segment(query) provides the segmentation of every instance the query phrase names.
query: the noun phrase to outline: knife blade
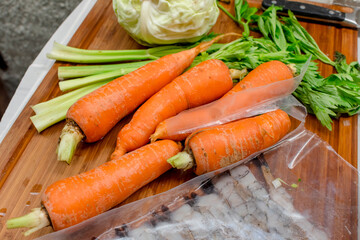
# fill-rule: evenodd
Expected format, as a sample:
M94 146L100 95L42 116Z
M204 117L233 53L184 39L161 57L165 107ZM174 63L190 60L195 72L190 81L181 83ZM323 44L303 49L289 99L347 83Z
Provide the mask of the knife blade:
M360 7L352 6L354 12L347 13L327 8L307 3L299 2L295 1L279 0L263 0L262 4L262 8L266 9L267 8L273 5L280 6L284 9L281 10L286 13L289 9L299 18L305 19L338 25L345 27L354 28L360 29Z

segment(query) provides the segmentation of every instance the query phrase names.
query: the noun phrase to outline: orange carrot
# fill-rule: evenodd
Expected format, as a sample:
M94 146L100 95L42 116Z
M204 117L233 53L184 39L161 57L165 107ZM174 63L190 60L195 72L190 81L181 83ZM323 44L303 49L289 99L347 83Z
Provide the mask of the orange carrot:
M129 151L139 148L149 142L149 137L154 131L158 123L186 109L202 105L217 99L223 95L231 89L233 85L229 70L225 64L219 60L214 59L205 61L194 67L178 77L163 88L149 99L137 110L129 123L122 128L118 135L116 148L111 158L116 158L124 154Z
M293 71L285 64L276 60L271 61L267 62L261 64L252 71L250 71L248 75L231 89L224 97L246 89L258 87L273 83L275 82L293 78Z
M152 141L159 139L170 139L179 141L185 139L190 133L192 129L196 131L196 126L199 126L216 121L221 116L230 115L239 110L256 104L267 99L282 95L294 87L296 81L288 80L293 78L292 70L288 68L288 66L279 61L271 61L262 64L253 70L242 80L237 84L226 94L219 100L209 105L185 112L183 112L174 117L162 121L157 127L154 134L151 137ZM254 89L255 88L264 86L267 85L270 87L266 88L258 88L256 93L251 91L245 92L244 90ZM190 129L188 133L178 133L185 129ZM241 91L244 94L236 94L236 96L232 98L230 96ZM279 84L273 84L279 81Z
M60 138L60 142L57 151L59 160L70 162L76 147L79 142L84 138L86 142L94 142L99 140L104 137L117 122L135 109L146 100L179 75L188 67L189 67L196 56L201 52L205 50L225 34L219 36L208 42L204 42L189 50L165 56L138 69L126 75L114 80L80 99L74 104L70 108L67 113L67 119L71 120L64 128Z
M182 169L188 169L194 167L194 172L199 175L222 168L239 161L258 151L268 148L283 138L290 129L291 124L288 114L281 110L278 110L251 118L239 120L234 122L223 125L200 130L190 135L186 140L186 150L169 159L168 162L174 167Z
M145 146L125 155L120 158L107 162L100 166L87 172L58 181L54 183L47 188L42 196L42 202L51 221L54 230L60 230L71 226L102 213L106 211L120 203L140 188L152 181L171 168L171 165L167 163L167 159L175 155L181 150L181 146L170 140L163 140ZM20 222L29 221L28 215L8 221L7 226L21 226Z

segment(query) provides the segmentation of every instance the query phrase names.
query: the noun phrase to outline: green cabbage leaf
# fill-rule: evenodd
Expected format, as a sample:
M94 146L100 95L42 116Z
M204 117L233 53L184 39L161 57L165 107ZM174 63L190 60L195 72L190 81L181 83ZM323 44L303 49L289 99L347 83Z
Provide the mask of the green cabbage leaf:
M150 46L180 43L191 43L197 41L207 34L216 22L219 15L219 10L215 0L126 0L113 0L113 9L120 25L141 45Z

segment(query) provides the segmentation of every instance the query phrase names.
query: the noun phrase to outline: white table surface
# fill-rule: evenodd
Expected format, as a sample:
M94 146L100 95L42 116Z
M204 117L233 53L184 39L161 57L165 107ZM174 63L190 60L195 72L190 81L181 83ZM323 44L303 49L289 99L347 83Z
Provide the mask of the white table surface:
M47 58L46 55L50 51L55 40L62 44L67 44L71 38L85 18L96 2L96 0L83 0L74 10L55 32L34 61L29 67L23 77L3 116L0 123L0 144L5 136L37 88L52 66L55 61ZM358 37L358 59L360 59L360 31ZM358 149L360 149L360 132L358 127ZM360 166L360 154L358 154L358 166ZM325 1L329 4L329 0L314 0L317 1ZM360 126L360 118L358 118L358 126Z

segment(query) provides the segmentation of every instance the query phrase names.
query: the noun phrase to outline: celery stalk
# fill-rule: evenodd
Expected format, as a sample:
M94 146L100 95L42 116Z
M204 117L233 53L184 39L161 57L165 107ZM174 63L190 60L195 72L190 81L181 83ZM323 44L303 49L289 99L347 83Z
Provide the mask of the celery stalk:
M98 65L76 66L60 66L58 69L58 77L60 80L83 77L96 74L112 71L120 69L133 68L138 68L143 66L148 63L152 62L152 60L147 61L133 62L128 63L112 64L102 65Z
M146 55L148 51L147 49L138 49L118 50L94 50L77 48L64 45L59 43L55 41L53 44L53 48L50 52L65 52L77 54L90 55L109 55L107 56L115 55L119 56L138 55Z
M175 46L164 46L146 49L120 50L93 50L83 49L66 46L56 42L54 42L52 50L47 55L48 58L63 61L77 63L101 63L112 62L125 61L157 59L162 56L181 51L187 49L187 47Z
M152 59L157 59L158 57L146 54L144 55L104 55L98 54L100 55L86 55L74 53L57 51L51 51L53 52L47 54L47 58L54 59L59 61L63 61L77 63L104 63L108 62L127 61L139 60Z
M117 56L124 55L145 55L149 54L152 55L157 53L158 52L177 49L182 50L186 49L186 47L171 45L156 47L145 49L139 49L117 50L98 50L82 49L68 46L61 44L57 42L54 42L52 51L59 51L75 53L81 54L92 55L119 55Z
M63 95L45 102L38 104L31 108L36 109L37 114L30 117L30 118L36 129L40 132L52 125L61 121L66 118L66 114L71 105L72 105L79 99L89 93L106 84L108 81L97 83L77 90Z
M34 125L38 132L40 132L53 125L65 119L66 118L66 114L71 105L75 102L73 101L66 101L59 105L55 108L43 114L38 114L30 117L30 119Z
M137 69L136 67L134 68L130 68L120 69L113 71L98 74L89 76L86 77L73 79L59 82L59 86L61 91L66 91L75 89L83 87L88 85L91 84L108 80L112 80L118 77L122 76L131 72Z
M45 102L40 103L30 107L34 110L35 114L40 114L47 111L52 109L58 105L68 100L79 98L79 96L83 96L103 85L103 83L99 83L101 84L93 84L89 86L81 88L54 98Z

